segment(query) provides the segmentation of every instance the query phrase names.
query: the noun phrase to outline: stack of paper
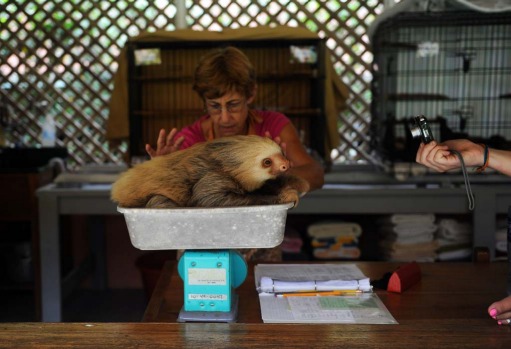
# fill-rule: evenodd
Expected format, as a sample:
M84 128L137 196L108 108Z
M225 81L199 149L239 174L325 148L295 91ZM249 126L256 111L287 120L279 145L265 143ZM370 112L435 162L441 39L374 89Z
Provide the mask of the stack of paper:
M255 266L255 279L261 307L262 318L265 323L326 323L367 324L398 324L372 289L369 280L355 264L260 264Z

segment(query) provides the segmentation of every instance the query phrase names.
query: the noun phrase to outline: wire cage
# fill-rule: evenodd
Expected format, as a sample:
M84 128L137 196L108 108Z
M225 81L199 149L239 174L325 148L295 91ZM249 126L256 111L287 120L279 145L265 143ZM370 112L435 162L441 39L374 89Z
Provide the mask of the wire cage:
M379 154L383 161L404 162L414 161L419 141L412 138L410 131L410 121L414 116L423 115L427 117L435 139L441 141L458 138L467 138L500 149L511 149L511 13L482 13L474 11L447 11L443 12L407 12L401 13L381 23L373 39L374 58L372 92L373 93L371 135L373 151Z

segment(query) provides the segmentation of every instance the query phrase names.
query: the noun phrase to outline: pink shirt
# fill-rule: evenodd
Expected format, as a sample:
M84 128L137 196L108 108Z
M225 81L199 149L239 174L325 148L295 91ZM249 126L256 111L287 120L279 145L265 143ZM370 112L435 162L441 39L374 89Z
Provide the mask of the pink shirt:
M251 112L255 113L258 119L253 122L252 126L256 134L263 137L267 131L270 133L272 139L280 135L282 130L291 120L283 114L275 111L251 110ZM197 143L206 141L201 126L202 122L210 118L210 115L205 115L189 126L183 128L175 137L176 139L182 136L185 138L180 149L185 149Z

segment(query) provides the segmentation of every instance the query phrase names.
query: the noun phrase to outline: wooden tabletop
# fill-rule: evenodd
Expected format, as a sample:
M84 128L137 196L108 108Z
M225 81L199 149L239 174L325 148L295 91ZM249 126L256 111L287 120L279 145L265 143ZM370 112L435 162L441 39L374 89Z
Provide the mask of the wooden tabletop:
M461 348L466 349L511 348L511 328L500 326L489 320L475 319L467 319L462 321L446 320L418 320L398 325L356 325L258 324L188 323L184 324L170 323L96 323L92 324L74 323L17 323L0 324L0 348L123 348L251 348L305 348L327 348L374 349Z
M505 296L507 287L507 263L421 263L420 267L422 274L421 281L401 294L392 293L375 289L375 291L390 312L400 324L422 320L436 320L440 319L465 321L467 319L479 319L492 321L487 314L487 307L493 302ZM175 322L183 304L183 283L177 272L176 263L172 262L167 262L144 315L143 322ZM260 307L255 285L253 265L250 265L246 281L235 291L239 296L239 323L262 323ZM382 262L358 262L357 265L366 276L373 280L379 279L387 272L393 271L403 264Z
M487 308L490 303L505 296L507 273L507 263L436 263L420 264L423 280L402 294L394 294L383 291L377 291L379 297L399 323L395 325L285 324L261 324L259 304L254 282L252 268L248 278L237 291L240 297L239 322L230 324L222 323L174 323L182 304L182 284L173 263L167 263L143 319L150 322L130 323L0 323L0 348L7 348L141 348L360 348L367 349L393 348L511 348L511 327L498 325L487 314ZM370 279L378 279L386 272L395 270L400 264L366 262L357 264Z

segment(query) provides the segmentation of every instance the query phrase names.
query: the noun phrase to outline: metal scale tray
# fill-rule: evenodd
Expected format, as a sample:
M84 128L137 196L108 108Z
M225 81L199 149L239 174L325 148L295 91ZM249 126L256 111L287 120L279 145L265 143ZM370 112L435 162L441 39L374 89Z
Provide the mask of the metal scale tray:
M287 212L293 206L292 202L287 204L233 207L209 208L181 208L163 209L141 208L116 208L120 213L124 214L132 245L137 248L143 250L205 249L258 248L271 248L279 245L283 241Z

